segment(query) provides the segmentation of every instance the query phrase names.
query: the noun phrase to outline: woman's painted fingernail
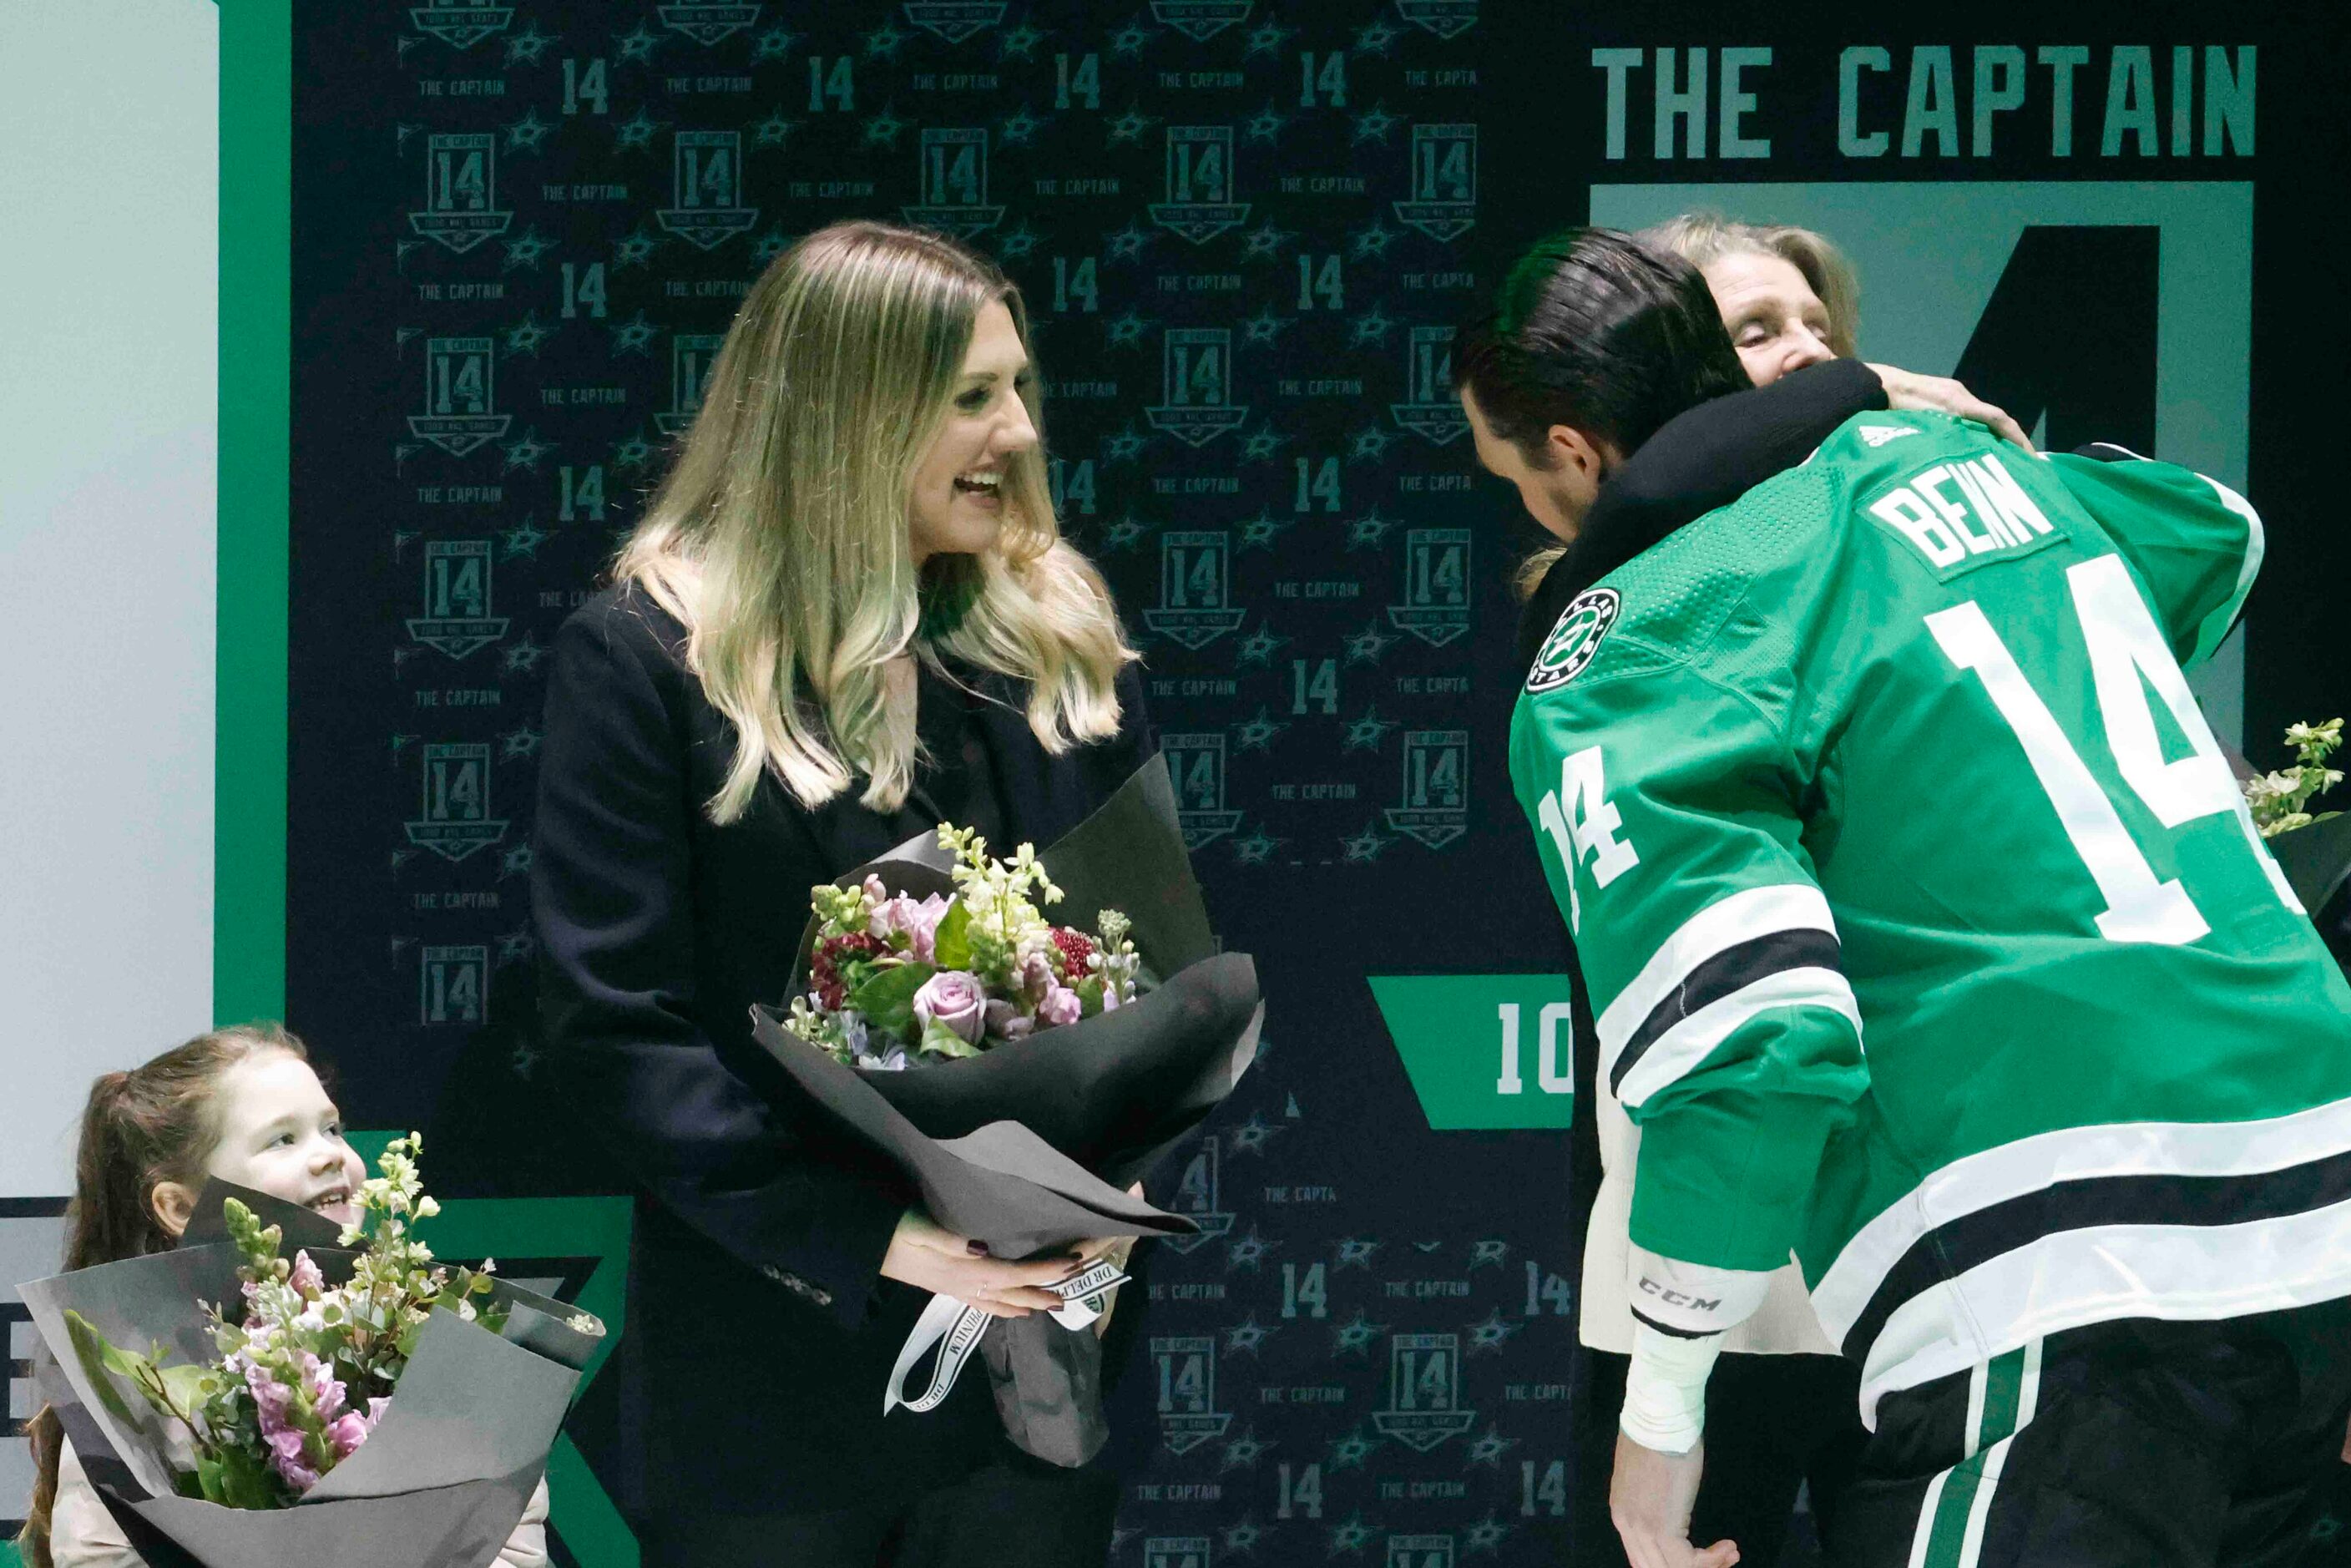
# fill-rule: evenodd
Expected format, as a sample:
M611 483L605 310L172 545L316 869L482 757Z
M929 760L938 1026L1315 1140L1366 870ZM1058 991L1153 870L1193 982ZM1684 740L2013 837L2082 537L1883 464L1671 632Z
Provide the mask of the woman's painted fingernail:
M972 1256L978 1257L988 1256L989 1249L985 1242L977 1239L971 1239L967 1242L967 1252Z

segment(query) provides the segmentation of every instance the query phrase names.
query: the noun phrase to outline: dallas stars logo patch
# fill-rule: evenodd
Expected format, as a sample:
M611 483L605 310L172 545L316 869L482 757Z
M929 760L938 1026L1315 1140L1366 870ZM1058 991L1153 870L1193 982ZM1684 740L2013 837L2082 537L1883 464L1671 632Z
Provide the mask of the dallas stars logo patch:
M1544 642L1531 670L1525 687L1530 694L1540 694L1564 685L1589 664L1619 613L1620 597L1614 590L1604 587L1589 590L1572 601Z

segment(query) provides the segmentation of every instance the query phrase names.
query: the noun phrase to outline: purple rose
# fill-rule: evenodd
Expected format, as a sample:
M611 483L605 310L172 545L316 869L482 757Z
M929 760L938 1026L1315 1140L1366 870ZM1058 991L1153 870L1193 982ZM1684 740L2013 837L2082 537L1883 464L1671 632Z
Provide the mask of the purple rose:
M926 1026L935 1023L952 1031L967 1042L977 1045L982 1035L985 1023L985 996L979 982L973 975L960 971L942 971L932 976L914 995L911 1006L917 1020Z
M1082 1016L1082 1002L1075 991L1055 984L1049 986L1045 996L1038 1009L1038 1019L1041 1027L1061 1027L1080 1021Z

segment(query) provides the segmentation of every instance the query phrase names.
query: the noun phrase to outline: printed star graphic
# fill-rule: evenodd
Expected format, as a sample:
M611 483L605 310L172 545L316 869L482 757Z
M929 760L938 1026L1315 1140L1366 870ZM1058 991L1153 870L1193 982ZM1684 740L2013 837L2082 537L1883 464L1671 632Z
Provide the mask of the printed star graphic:
M1259 1324L1252 1312L1243 1322L1227 1327L1225 1349L1229 1353L1254 1354L1259 1347L1278 1331L1278 1327L1269 1327Z
M1258 315L1244 320L1245 344L1272 343L1277 340L1280 332L1290 323L1290 319L1278 314L1269 306Z
M1226 1260L1228 1272L1245 1268L1254 1273L1268 1254L1279 1248L1280 1242L1265 1239L1253 1226L1246 1234L1229 1242Z
M1255 1438L1252 1429L1227 1441L1225 1445L1221 1468L1225 1469L1251 1468L1275 1445Z
M535 311L528 314L523 320L507 328L504 339L505 349L508 355L524 354L536 355L543 343L554 334L554 329L537 322Z
M1273 457L1290 438L1277 433L1270 423L1244 434L1240 452L1244 461L1251 462L1261 461Z
M1378 833L1375 825L1367 825L1362 834L1341 840L1345 863L1370 863L1375 861L1383 851L1394 841Z
M1352 325L1352 347L1361 347L1372 344L1384 345L1395 322L1375 305L1354 319Z
M1348 1322L1333 1328L1334 1354L1363 1354L1387 1330L1388 1325L1371 1322L1364 1312L1359 1309Z
M770 229L755 242L752 251L753 265L761 270L789 246L790 239L778 225Z
M1126 1542L1138 1532L1131 1528L1114 1527L1112 1532L1109 1557L1115 1559Z
M1257 259L1276 255L1281 247L1296 237L1293 234L1281 230L1269 220L1246 236L1243 253L1245 259Z
M866 57L870 59L894 59L908 36L892 24L885 24L863 35L863 42Z
M1354 434L1350 445L1350 462L1378 461L1384 457L1386 451L1399 437L1395 434L1376 426L1370 426Z
M501 760L530 758L537 754L543 737L543 733L527 725L515 730L501 733Z
M1264 108L1246 122L1246 137L1249 141L1276 142L1280 132L1286 125L1289 118L1277 110L1270 99Z
M998 59L1032 59L1036 47L1050 36L1048 32L1025 21L1001 33L998 42Z
M1102 243L1111 260L1125 260L1138 258L1153 235L1132 221L1125 228L1104 235Z
M1494 1552L1508 1535L1509 1529L1491 1511L1471 1526L1463 1539L1465 1549L1470 1552Z
M532 866L532 852L530 844L526 841L508 848L503 852L498 879L502 881L518 875L528 875Z
M395 733L390 738L392 762L397 765L401 756L407 747L420 739L418 735Z
M519 558L535 559L538 548L549 536L528 519L516 528L503 531L500 536L503 553L501 559L509 560ZM515 650L509 650L507 669L535 667L536 656L527 664L518 665L514 660Z
M1365 1437L1360 1427L1343 1437L1331 1442L1328 1448L1328 1469L1334 1471L1362 1465L1378 1446L1378 1440Z
M522 120L503 128L505 134L504 150L509 152L537 152L554 126L538 118L535 109L527 112Z
M1375 20L1358 29L1353 46L1355 52L1384 57L1401 35L1400 29L1383 20Z
M1126 463L1143 455L1143 447L1151 438L1136 429L1131 422L1119 427L1118 434L1102 437L1102 461L1106 463Z
M1506 1260L1510 1249L1507 1241L1499 1239L1487 1239L1474 1242L1468 1267L1472 1271L1486 1266L1499 1266Z
M405 55L423 41L422 36L401 36L396 40L396 60L404 61Z
M1330 1529L1329 1556L1335 1556L1358 1553L1367 1545L1374 1532L1374 1528L1365 1522L1359 1512Z
M1157 36L1157 29L1144 26L1139 17L1132 20L1112 36L1111 44L1113 54L1124 57L1139 56L1151 39Z
M1374 140L1384 147L1400 121L1398 117L1385 110L1383 103L1364 113L1352 117L1353 132L1352 141L1356 144Z
M772 26L762 31L758 37L753 53L756 61L771 61L783 59L799 40L799 37L781 26Z
M615 467L627 468L640 468L652 460L654 449L641 430L613 446L612 461Z
M1380 630L1377 624L1367 626L1348 638L1346 642L1345 662L1350 667L1359 664L1376 664L1388 648L1401 639Z
M1375 507L1371 511L1347 524L1347 547L1350 550L1363 547L1376 547L1384 541L1385 534L1395 526L1395 520L1382 517Z
M785 144L798 123L778 110L755 126L754 145L759 147L781 146Z
M395 244L395 273L404 273L405 261L413 252L420 248L425 242L419 240L397 240Z
M863 125L863 146L884 146L893 151L908 123L894 115L894 105L887 104L880 114L867 120Z
M1490 1427L1468 1446L1465 1464L1495 1467L1506 1452L1518 1445L1518 1440L1505 1437L1495 1426Z
M503 668L507 672L534 673L549 650L537 643L534 634L526 632L520 642L503 653Z
M1481 1322L1469 1326L1470 1349L1475 1353L1497 1350L1523 1325L1505 1320L1497 1307Z
M423 450L422 444L409 443L394 444L393 457L396 476L403 472L405 460Z
M1254 1551L1263 1533L1262 1528L1256 1523L1252 1516L1245 1516L1242 1520L1222 1527L1222 1548L1228 1554L1247 1554Z
M997 256L1005 259L1020 259L1033 253L1042 235L1024 220L1018 226L1003 235L996 244Z
M528 961L536 953L536 938L529 926L526 925L514 931L501 935L498 940L497 966L503 967L512 963Z
M541 62L548 46L558 39L559 35L541 33L532 22L520 33L510 36L505 41L505 64L511 66L518 64L537 65Z
M1129 549L1145 535L1147 529L1145 525L1136 520L1130 515L1122 517L1105 529L1101 548L1105 552L1118 552Z
M1003 145L1008 146L1027 144L1034 140L1037 132L1047 121L1034 114L1025 103L1020 109L998 123Z
M406 547L419 536L419 530L407 530L394 529L392 535L392 551L395 561L403 559Z
M1265 1121L1260 1113L1253 1112L1247 1122L1228 1134L1228 1145L1235 1155L1261 1155L1272 1137L1285 1129Z
M648 320L643 310L640 310L627 321L611 327L612 352L616 355L646 353L662 329Z
M1150 324L1147 319L1131 310L1121 316L1105 321L1104 326L1109 347L1116 348L1132 346L1140 343Z
M423 650L413 647L402 648L396 647L392 650L395 677L408 662L421 653Z
M650 148L662 124L641 107L631 118L615 127L615 144L618 149L624 150Z
M1382 1243L1375 1239L1349 1237L1341 1239L1335 1245L1336 1259L1334 1269L1362 1268L1367 1270Z
M1247 37L1245 58L1266 53L1279 53L1283 43L1298 30L1285 27L1270 18L1252 28Z
M641 226L614 243L611 266L615 271L643 265L649 261L661 244L662 240Z
M1369 706L1364 715L1351 724L1346 732L1343 747L1343 753L1361 749L1378 751L1387 732L1399 727L1400 721L1384 720L1378 717L1375 706Z
M505 254L501 271L518 268L535 269L553 247L553 244L532 226L517 238L504 242Z
M518 468L535 473L538 463L554 449L553 444L540 440L534 430L527 429L524 434L516 441L500 444L505 458L503 470Z
M1123 142L1138 141L1145 131L1159 122L1158 118L1142 113L1137 106L1132 105L1109 125L1109 142L1113 145Z
M406 141L414 133L423 129L421 125L401 122L395 124L395 142L396 150L404 152Z
M1273 517L1269 508L1261 508L1259 516L1243 523L1240 548L1246 549L1270 548L1280 534L1294 526L1291 520Z
M619 57L624 61L648 62L663 39L648 24L641 21L637 27L626 36L615 35Z
M1288 840L1275 838L1260 828L1249 836L1234 841L1235 855L1238 864L1260 864L1268 862L1275 850Z
M1238 648L1237 665L1242 667L1260 667L1268 664L1273 653L1291 640L1272 632L1269 624L1261 624L1241 642Z
M1270 720L1266 707L1261 706L1256 716L1237 727L1237 748L1242 751L1269 750L1273 740L1289 727L1288 724Z
M1350 236L1352 259L1361 260L1384 257L1396 235L1381 222L1375 219L1368 227L1353 232Z

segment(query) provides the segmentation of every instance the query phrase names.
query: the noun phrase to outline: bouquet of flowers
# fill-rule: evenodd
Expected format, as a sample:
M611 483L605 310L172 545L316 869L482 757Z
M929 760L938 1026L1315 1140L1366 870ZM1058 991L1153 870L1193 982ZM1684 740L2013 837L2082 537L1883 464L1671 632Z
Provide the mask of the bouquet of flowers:
M414 1134L392 1143L359 1196L360 1219L342 1229L308 1210L214 1182L199 1198L198 1219L179 1249L25 1284L20 1290L65 1382L53 1402L94 1486L137 1544L157 1535L211 1568L323 1558L407 1568L479 1563L494 1556L521 1515L602 1324L496 1278L494 1264L454 1269L438 1263L413 1227L438 1211L420 1183ZM397 1529L411 1508L419 1529Z
M1196 1226L1128 1190L1227 1096L1253 1059L1263 1005L1249 956L1219 952L1185 849L1167 768L1154 758L1081 825L1040 852L1024 843L1008 862L992 859L975 832L948 825L815 891L787 1011L754 1008L754 1035L782 1068L794 1114L881 1156L898 1170L932 1219L1014 1261L1092 1239L1193 1234ZM1067 1466L1081 1465L1107 1440L1099 1396L1100 1347L1089 1326L1123 1274L1105 1262L1069 1284L1063 1312L1000 1322L949 1298L935 1298L901 1356L883 1406L927 1410L944 1398L967 1356L984 1354L1008 1435L1030 1454ZM936 1345L939 1354L923 1393L902 1395L904 1377Z
M1097 912L1094 934L1047 922L1038 907L1060 903L1064 896L1028 843L1008 862L988 857L985 839L970 830L942 826L937 845L953 855L953 896L893 894L872 872L852 886L820 885L811 890L816 933L811 950L809 993L792 998L786 1030L847 1065L893 1071L908 1066L913 1056L960 1059L1049 1028L1077 1023L1134 1000L1140 960L1129 937L1132 924L1115 908Z
M2327 765L2329 757L2343 744L2343 720L2338 717L2320 724L2297 723L2289 727L2283 738L2295 753L2295 766L2245 779L2241 783L2250 815L2284 876L2339 959L2351 968L2351 915L2340 895L2351 877L2351 813L2310 810L2314 797L2340 784L2345 773Z

